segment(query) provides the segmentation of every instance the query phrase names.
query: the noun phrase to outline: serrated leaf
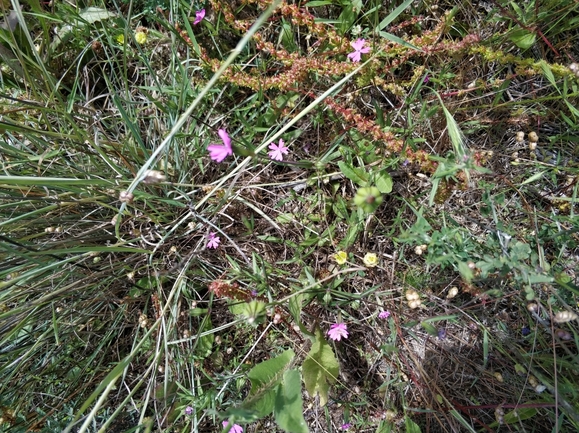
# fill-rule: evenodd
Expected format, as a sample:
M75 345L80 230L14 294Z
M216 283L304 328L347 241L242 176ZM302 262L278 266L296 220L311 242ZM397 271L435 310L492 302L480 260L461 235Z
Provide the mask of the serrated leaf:
M294 369L284 372L283 380L281 384L278 388L275 403L274 413L277 424L288 433L309 433L303 414L303 405L301 393L301 384L300 375L298 371Z
M360 186L365 186L368 181L368 176L367 172L363 169L354 167L350 164L343 161L339 161L338 165L341 171L347 178Z
M265 361L252 368L248 374L248 378L250 379L252 386L249 394L242 404L243 408L255 411L262 417L269 415L273 410L278 387L283 377L284 372L288 369L296 354L290 349L275 358Z
M320 405L323 406L327 403L329 386L336 382L338 374L339 368L338 362L331 347L325 339L319 327L315 328L315 340L309 353L302 367L303 378L306 389L312 398L318 393L320 397Z
M520 28L515 30L511 33L509 37L511 41L521 49L527 49L531 47L535 43L536 39L536 35L522 28Z

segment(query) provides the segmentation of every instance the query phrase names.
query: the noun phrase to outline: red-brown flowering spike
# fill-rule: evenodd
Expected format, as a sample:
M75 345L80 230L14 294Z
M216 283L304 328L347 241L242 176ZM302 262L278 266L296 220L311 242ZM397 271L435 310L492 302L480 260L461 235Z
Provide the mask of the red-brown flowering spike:
M240 288L236 282L231 284L226 281L222 280L213 280L209 285L209 291L213 293L216 297L221 298L229 298L241 301L248 301L252 298L251 294L244 290Z

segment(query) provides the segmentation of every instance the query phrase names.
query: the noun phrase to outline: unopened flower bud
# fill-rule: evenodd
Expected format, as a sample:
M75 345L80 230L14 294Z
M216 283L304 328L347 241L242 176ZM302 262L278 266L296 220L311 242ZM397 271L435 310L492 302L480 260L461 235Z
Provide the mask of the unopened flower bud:
M535 132L530 132L528 135L528 137L529 141L537 143L539 139L537 133Z
M521 143L524 141L524 135L525 135L523 131L518 131L516 134L516 139L515 137L516 142Z
M164 182L166 181L166 177L161 171L153 170L147 170L145 173L143 180L143 183L148 184L155 184L159 183Z
M119 195L119 200L124 203L130 203L132 202L134 198L134 194L131 193L127 191L121 191Z

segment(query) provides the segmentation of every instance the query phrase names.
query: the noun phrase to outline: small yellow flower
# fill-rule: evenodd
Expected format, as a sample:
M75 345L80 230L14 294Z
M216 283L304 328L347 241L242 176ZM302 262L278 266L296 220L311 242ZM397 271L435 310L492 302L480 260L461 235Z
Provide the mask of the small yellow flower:
M337 253L333 255L335 256L333 256L337 263L337 264L341 265L345 263L346 263L348 256L347 258L347 253L344 251L340 251Z
M119 34L116 38L117 43L121 45L124 45L125 39L123 34Z
M364 256L363 261L363 263L368 267L376 267L378 264L378 258L376 254L374 253L368 253Z
M135 34L135 41L139 44L145 44L147 40L147 35L145 32L141 31L137 31Z

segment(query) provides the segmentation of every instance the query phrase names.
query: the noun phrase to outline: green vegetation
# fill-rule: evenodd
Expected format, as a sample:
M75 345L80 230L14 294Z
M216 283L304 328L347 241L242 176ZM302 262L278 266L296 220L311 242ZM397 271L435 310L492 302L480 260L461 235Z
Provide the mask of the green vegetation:
M0 2L3 18L0 34L0 432L240 432L398 432L579 431L579 225L577 216L579 160L579 4L573 0L463 2L356 0L215 0L186 2L174 0L23 2Z

